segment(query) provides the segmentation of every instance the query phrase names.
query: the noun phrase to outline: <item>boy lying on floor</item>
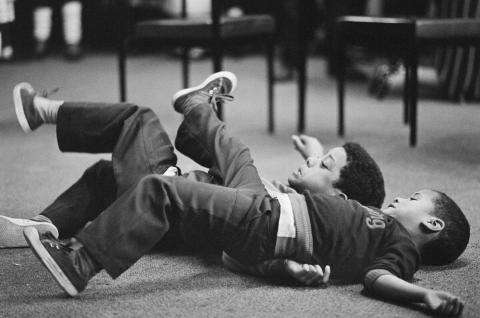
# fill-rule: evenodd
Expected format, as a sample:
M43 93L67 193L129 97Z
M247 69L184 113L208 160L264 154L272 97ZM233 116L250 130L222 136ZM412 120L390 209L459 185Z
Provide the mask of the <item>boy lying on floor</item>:
M223 179L214 165L207 173L197 170L182 174L176 166L177 158L173 151L173 147L157 116L149 109L132 104L115 104L80 102L64 102L37 95L29 83L20 83L15 89L16 109L21 127L27 133L37 128L44 123L56 124L58 111L57 137L60 150L82 152L112 152L112 161L101 160L87 169L80 179L39 214L31 219L20 219L0 215L0 248L28 247L23 235L23 229L27 226L35 226L40 233L50 231L55 237L69 238L75 235L90 221L94 219L124 191L137 183L142 177L152 173L168 175L180 175L188 179L202 182L223 185ZM335 195L343 195L368 206L381 207L385 196L383 176L377 164L364 148L357 144L349 142L340 147L335 147L324 153L323 147L316 138L302 135L291 137L295 148L307 162L288 178L288 185L275 181L262 180L269 193L273 196L280 192L287 192L307 190ZM202 151L195 140L191 139L181 126L175 144L186 155L203 165L202 159L199 155ZM162 240L162 247L177 248L182 239L177 232L170 230L166 239ZM23 103L36 107L40 110L34 120L27 121L23 109ZM106 149L105 142L106 138L112 149ZM85 137L91 141L89 145L84 141ZM195 244L198 239L191 239Z
M84 290L90 279L103 268L115 279L162 239L170 226L170 215L178 215L181 229L204 239L212 245L222 249L231 257L246 266L252 267L268 262L274 265L264 267L264 274L290 275L308 285L326 281L328 275L323 275L322 266L331 265L333 278L354 282L363 281L367 289L383 297L411 302L423 303L432 310L440 314L457 315L462 312L463 302L449 293L422 288L409 283L421 262L425 264L445 264L453 261L465 250L469 237L469 224L458 206L445 194L431 190L420 190L407 199L397 199L383 211L363 206L356 202L342 197L304 191L274 198L267 193L254 165L247 147L226 132L224 124L218 120L210 104L233 90L237 81L233 73L221 72L208 77L201 85L174 94L174 109L184 114L184 120L178 132L197 142L198 162L217 170L224 185L205 184L178 177L150 174L144 177L134 186L126 190L96 218L71 239L61 241L49 234L40 235L34 227L26 227L24 234L31 248L64 290L72 297ZM97 146L96 151L111 151L112 143L79 138L75 141L84 146Z

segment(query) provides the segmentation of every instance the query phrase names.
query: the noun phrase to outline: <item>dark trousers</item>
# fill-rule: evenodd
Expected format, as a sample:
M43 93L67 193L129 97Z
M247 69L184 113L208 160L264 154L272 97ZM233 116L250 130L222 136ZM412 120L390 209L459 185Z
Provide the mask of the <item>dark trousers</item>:
M103 211L98 212L90 225L76 236L112 277L117 277L164 237L170 228L172 216L180 219L183 232L206 241L213 246L226 250L230 255L246 262L257 262L273 254L278 216L271 217L271 209L278 211L278 203L267 195L247 148L236 139L227 135L224 127L208 105L200 105L186 117L179 129L177 140L180 150L187 154L193 149L192 159L213 170L225 186L205 184L176 177L166 177L159 175L167 168L154 161L139 170L147 172L138 183L132 181L131 173L122 169L126 167L136 167L142 164L143 153L148 155L166 145L174 157L170 142L161 142L157 135L162 135L163 129L155 128L152 134L143 133L151 126L142 124L132 125L132 118L142 123L134 114L143 112L130 105L125 105L121 112L117 106L102 105L105 110L100 114L92 110L92 105L78 105L64 104L58 117L57 132L60 149L64 151L103 152L112 152L113 178L117 183L116 200ZM176 162L168 155L168 167ZM128 184L133 185L127 191Z
M173 146L156 115L149 109L130 104L76 103L66 103L59 108L57 127L57 137L60 150L66 152L112 153L112 161L102 160L88 168L79 180L63 193L40 214L47 216L58 229L61 238L72 237L88 223L94 219L120 195L133 186L144 176L154 173L162 174L169 166L175 166L177 159L173 151Z

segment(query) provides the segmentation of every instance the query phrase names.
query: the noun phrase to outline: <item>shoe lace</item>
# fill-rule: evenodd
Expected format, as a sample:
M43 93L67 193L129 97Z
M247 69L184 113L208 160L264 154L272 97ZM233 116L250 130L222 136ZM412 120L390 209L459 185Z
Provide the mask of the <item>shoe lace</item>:
M234 99L233 95L222 93L220 91L221 87L219 86L215 86L207 92L205 92L209 97L209 102L212 107L215 111L216 112L218 112L218 106L217 108L218 103L230 102L234 100Z
M54 248L58 250L62 250L67 253L71 251L71 248L69 247L67 242L61 241L56 238L55 237L52 233L48 232L47 231L44 235L43 233L43 239L47 241L50 246L50 247Z

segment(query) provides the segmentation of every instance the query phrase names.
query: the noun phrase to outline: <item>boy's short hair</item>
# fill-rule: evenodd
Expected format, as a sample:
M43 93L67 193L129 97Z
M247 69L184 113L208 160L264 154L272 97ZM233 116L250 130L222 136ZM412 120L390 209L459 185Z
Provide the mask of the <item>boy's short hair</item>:
M434 239L428 242L423 246L421 251L422 259L422 264L427 265L445 265L450 263L457 259L465 250L469 240L470 234L470 226L463 212L453 200L445 194L439 191L433 190L437 195L434 200L434 210L431 214L443 220L445 224L444 228L440 232Z
M345 149L347 157L347 165L341 169L339 180L333 185L347 195L349 199L355 200L364 205L380 208L383 203L385 196L385 192L384 181L382 173L375 161L363 147L356 143L349 142L341 146Z

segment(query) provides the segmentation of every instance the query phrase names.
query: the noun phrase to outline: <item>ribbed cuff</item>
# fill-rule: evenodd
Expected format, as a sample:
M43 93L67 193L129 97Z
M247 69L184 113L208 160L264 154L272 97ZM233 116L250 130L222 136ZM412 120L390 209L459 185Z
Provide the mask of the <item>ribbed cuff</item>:
M376 280L380 277L386 275L393 275L390 271L383 269L375 269L367 272L364 279L364 284L365 288L369 291L374 291L373 287Z

